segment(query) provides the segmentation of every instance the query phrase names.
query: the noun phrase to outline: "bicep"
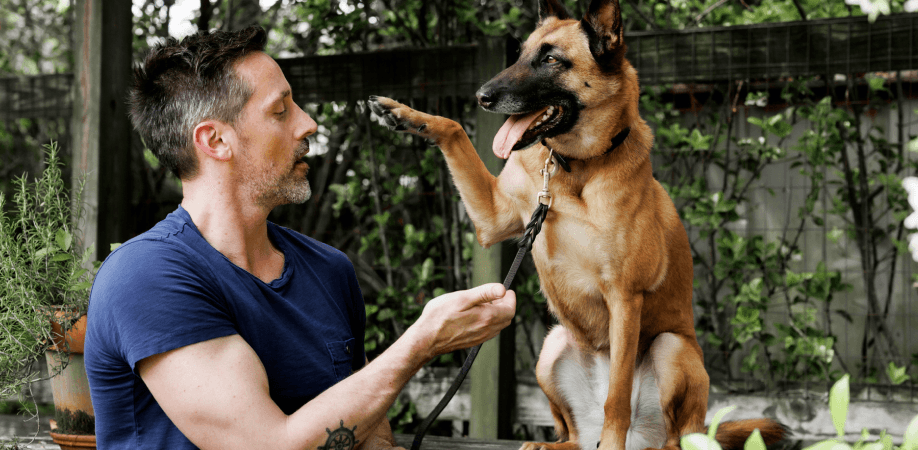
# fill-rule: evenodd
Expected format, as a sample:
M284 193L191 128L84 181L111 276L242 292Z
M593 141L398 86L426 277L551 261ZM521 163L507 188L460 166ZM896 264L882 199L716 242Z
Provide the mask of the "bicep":
M142 359L137 365L138 373L158 403L169 418L187 438L200 448L249 448L266 446L283 440L286 416L270 398L267 375L260 360L251 347L237 334L197 343Z

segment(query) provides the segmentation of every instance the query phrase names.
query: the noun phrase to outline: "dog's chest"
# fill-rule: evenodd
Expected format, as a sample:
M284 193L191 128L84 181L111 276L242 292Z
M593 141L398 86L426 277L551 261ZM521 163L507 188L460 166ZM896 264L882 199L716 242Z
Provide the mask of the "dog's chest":
M609 275L611 255L610 243L596 208L592 208L582 200L568 196L556 194L552 205L548 212L540 234L535 241L532 252L540 276L543 280L552 279L551 288L544 282L543 287L550 296L581 299L594 298L601 301L601 280Z

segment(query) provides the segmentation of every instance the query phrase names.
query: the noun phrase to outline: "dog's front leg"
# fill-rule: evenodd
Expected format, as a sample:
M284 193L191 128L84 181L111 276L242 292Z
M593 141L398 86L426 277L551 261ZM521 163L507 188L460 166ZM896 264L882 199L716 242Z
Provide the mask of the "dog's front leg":
M420 136L431 141L442 150L448 166L470 218L475 226L480 244L485 247L523 233L523 224L519 215L515 213L509 197L500 187L496 177L491 174L485 166L461 125L450 119L417 111L405 105L388 98L373 96L368 102L373 112L384 120L388 126L397 131L403 131Z
M624 450L628 430L631 424L631 397L640 328L640 324L643 294L639 293L617 291L607 295L606 299L610 313L610 361L609 390L604 406L604 420L600 442L597 447L602 450Z

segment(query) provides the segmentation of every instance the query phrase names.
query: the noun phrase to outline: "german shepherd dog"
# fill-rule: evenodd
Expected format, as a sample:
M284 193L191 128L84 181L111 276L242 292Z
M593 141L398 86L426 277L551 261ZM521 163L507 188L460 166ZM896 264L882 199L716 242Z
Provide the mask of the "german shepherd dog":
M710 386L692 321L693 261L687 235L671 199L653 176L650 155L654 135L639 114L639 85L636 71L626 59L619 0L593 0L582 20L571 19L558 0L539 0L540 23L523 45L519 60L481 87L476 94L480 105L489 111L511 115L494 139L493 152L507 161L498 178L490 175L460 124L452 120L419 112L386 97L370 97L370 107L390 127L429 139L440 147L483 247L520 235L541 200L537 195L546 181L540 169L549 169L550 204L541 234L535 239L532 251L543 293L560 324L547 335L536 368L537 379L549 401L560 441L553 443L525 443L521 450L639 450L647 448L678 449L681 435L703 432ZM725 449L741 449L747 437L758 427L768 446L785 438L786 428L767 418L721 423L715 437Z

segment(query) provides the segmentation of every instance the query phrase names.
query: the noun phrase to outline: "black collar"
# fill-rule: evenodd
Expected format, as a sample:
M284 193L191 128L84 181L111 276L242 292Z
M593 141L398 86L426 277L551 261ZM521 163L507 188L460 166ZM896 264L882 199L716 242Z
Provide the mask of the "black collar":
M623 143L630 133L630 127L626 127L618 134L612 138L611 145L601 156L607 155ZM567 157L563 157L558 153L554 153L555 156L560 166L567 172L571 172L571 169L568 160L574 160L574 158ZM550 148L543 138L542 143L545 147Z

